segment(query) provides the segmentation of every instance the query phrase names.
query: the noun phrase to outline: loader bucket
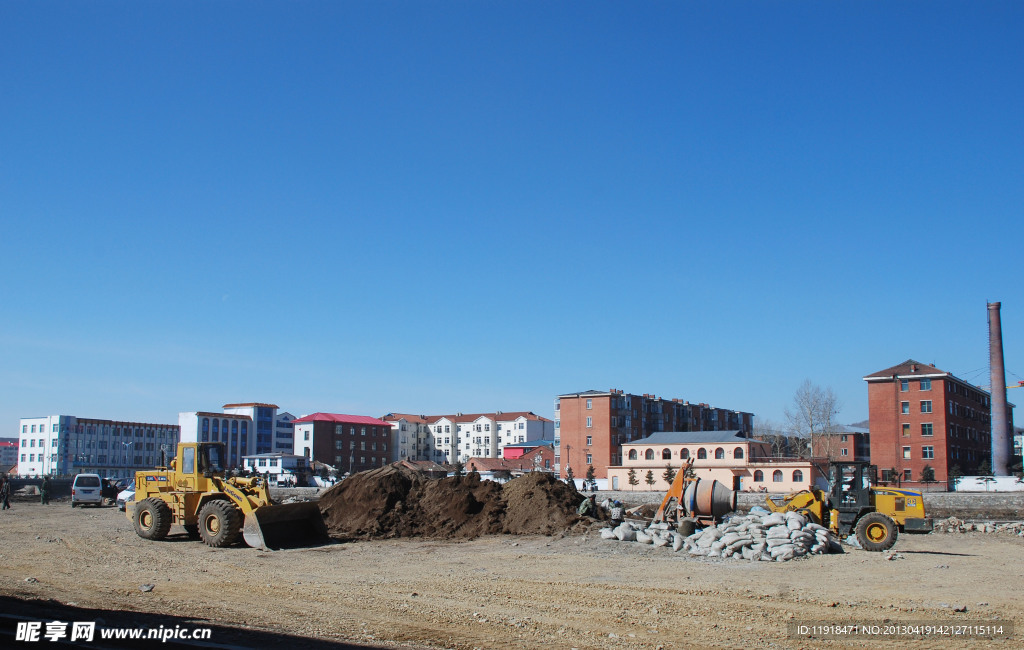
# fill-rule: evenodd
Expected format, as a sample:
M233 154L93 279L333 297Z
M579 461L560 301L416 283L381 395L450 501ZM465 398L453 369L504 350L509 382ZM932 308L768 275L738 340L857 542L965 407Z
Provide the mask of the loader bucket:
M245 517L243 528L243 539L248 546L268 550L313 545L328 541L327 530L317 502L303 502L279 505L267 505L259 507Z

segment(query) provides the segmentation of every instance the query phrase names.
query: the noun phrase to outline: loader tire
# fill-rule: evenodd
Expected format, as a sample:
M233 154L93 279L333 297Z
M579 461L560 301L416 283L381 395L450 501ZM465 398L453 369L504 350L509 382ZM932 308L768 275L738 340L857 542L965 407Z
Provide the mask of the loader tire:
M225 547L234 544L238 539L242 524L242 515L238 508L228 501L221 499L217 499L209 502L202 507L199 514L199 533L202 539L210 547Z
M873 512L865 515L858 521L856 528L856 539L864 550L878 552L887 550L893 546L898 536L898 529L896 523L889 517L879 512Z
M153 540L160 540L166 537L170 529L172 516L169 506L164 501L154 498L147 498L136 506L133 520L136 532L142 538Z

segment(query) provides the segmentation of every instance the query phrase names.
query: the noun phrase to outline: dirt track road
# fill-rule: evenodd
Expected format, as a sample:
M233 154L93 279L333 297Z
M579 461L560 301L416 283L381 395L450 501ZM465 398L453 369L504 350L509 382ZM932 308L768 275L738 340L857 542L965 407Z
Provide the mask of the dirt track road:
M265 553L251 548L212 549L173 531L166 542L150 542L137 537L125 516L113 508L72 510L65 501L46 506L16 501L13 510L0 512L0 595L27 601L51 599L81 607L153 614L145 624L166 616L170 626L192 617L230 626L327 641L457 648L535 648L814 647L822 641L787 638L786 622L798 620L841 622L928 621L951 623L994 620L1024 622L1024 540L1012 536L979 534L902 536L894 549L903 559L859 551L782 563L693 559L664 548L600 540L596 532L562 538L493 536L468 542L399 540L342 544ZM915 642L914 647L1021 647L1023 627L1011 640L930 640ZM878 647L877 641L827 642L830 647ZM219 642L256 646L241 634Z

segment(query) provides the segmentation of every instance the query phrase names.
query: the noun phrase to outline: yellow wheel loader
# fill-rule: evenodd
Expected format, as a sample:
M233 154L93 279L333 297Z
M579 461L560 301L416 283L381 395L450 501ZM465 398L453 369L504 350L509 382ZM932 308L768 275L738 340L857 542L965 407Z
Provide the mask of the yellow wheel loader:
M135 508L126 508L126 514L140 537L156 541L166 537L172 524L182 525L191 538L200 539L212 547L231 546L241 536L247 545L255 548L272 549L326 541L327 531L317 503L272 504L265 477L226 477L223 465L225 447L223 443L183 443L178 444L176 457L165 467L135 473Z
M863 461L830 462L829 472L830 489L828 493L816 488L796 492L780 497L766 496L766 507L773 512L796 511L808 517L812 522L828 527L832 532L845 538L853 531L862 548L869 551L885 551L895 544L900 529L909 532L930 532L933 527L932 520L925 515L923 495L919 491L888 487L871 487L874 467Z

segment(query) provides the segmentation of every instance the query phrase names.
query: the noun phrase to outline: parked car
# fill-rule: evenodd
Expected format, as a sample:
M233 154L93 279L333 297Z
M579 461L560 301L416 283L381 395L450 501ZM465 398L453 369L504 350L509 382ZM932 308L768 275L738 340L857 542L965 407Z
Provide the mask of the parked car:
M125 488L118 486L118 479L103 478L102 481L101 494L104 501L109 501L109 504L113 504L116 500L118 493Z
M71 493L71 504L72 508L76 507L83 504L90 503L99 506L103 504L103 496L102 491L103 487L102 480L98 474L82 473L75 476L72 486Z
M118 493L116 500L117 508L122 511L126 511L126 502L134 502L135 494L135 486L131 483L127 488Z

